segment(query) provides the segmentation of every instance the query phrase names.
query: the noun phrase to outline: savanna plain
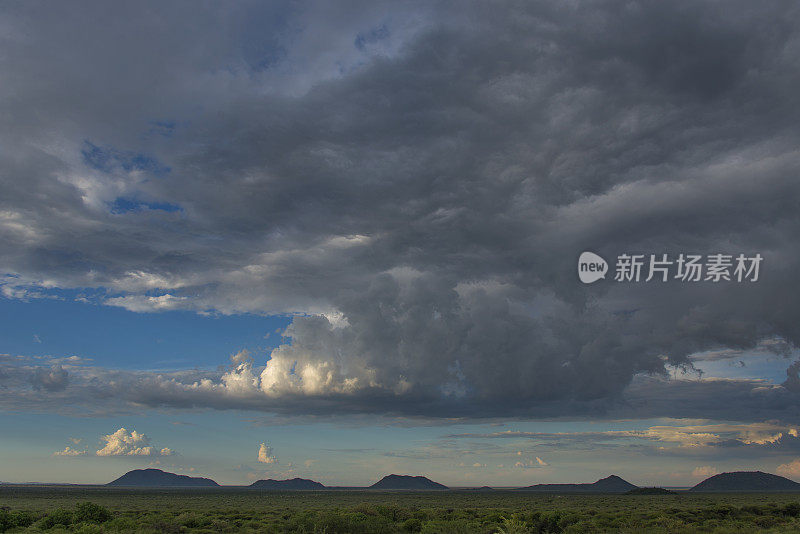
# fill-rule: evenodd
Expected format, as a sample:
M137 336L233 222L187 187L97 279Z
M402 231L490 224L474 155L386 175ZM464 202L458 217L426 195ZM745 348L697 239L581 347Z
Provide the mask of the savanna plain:
M800 532L800 493L700 494L681 492L671 495L551 495L499 490L487 491L395 492L365 491L263 491L233 488L215 489L116 489L101 487L49 486L10 486L0 486L0 532L76 532L85 534L111 532L149 533L218 532L315 533L534 533L645 532L668 533L699 532L719 533L772 532Z

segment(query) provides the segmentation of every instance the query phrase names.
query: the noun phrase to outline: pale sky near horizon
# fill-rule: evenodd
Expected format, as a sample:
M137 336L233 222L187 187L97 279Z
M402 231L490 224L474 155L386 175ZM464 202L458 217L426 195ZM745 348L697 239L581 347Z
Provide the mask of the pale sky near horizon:
M311 478L328 485L369 485L388 473L422 474L449 486L517 486L545 482L590 482L613 473L639 485L688 486L720 471L761 470L800 480L800 251L796 237L800 232L800 8L793 2L606 2L249 2L4 2L0 7L0 471L0 481L105 483L132 469L151 466L242 485L260 478ZM699 254L707 270L714 254L763 258L757 278L686 281L671 270L666 281L616 279L617 259L626 254L671 258ZM586 285L576 276L578 257L586 250L609 261L607 277Z

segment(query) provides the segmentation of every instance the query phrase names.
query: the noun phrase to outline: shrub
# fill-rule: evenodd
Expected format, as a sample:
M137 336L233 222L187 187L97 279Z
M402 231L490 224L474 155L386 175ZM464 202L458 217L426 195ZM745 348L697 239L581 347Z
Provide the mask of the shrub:
M531 532L526 523L518 518L513 517L511 518L503 518L503 522L502 527L499 527L498 534L527 534Z
M74 531L77 534L103 534L103 529L99 525L93 524L85 524L82 525Z
M800 503L795 502L785 505L781 510L783 514L788 515L793 517L797 517L800 513Z
M109 532L114 532L135 531L138 525L138 523L136 519L129 517L117 517L104 524L104 529Z
M181 525L191 529L194 528L200 528L209 526L211 523L211 519L191 512L186 512L179 515L175 520Z
M77 504L74 514L74 522L79 523L83 522L90 523L104 523L110 520L113 516L111 512L103 506L90 502L85 502Z
M13 518L11 513L8 511L0 508L0 532L4 532L9 529L16 525L12 522Z
M428 521L424 524L421 532L425 534L471 534L477 531L476 527L473 523L463 520L455 520L440 519Z
M422 527L422 521L417 518L410 518L403 522L402 525L403 530L410 532L417 532L421 531Z
M33 524L37 520L37 515L32 512L28 511L19 511L15 514L13 514L16 526L21 527L27 527Z
M169 534L177 534L181 532L181 525L172 522L161 520L156 520L151 523L148 526L157 532Z
M74 513L70 510L60 508L51 512L42 519L39 523L39 527L43 529L50 529L57 525L68 526L74 522Z

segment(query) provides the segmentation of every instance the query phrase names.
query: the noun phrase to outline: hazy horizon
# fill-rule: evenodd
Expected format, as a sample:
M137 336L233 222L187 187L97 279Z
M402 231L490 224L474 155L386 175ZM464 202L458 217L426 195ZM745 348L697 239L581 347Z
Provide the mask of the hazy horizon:
M261 479L309 478L327 485L363 486L389 473L419 474L451 487L592 482L613 473L638 486L691 486L718 472L759 470L800 481L800 148L800 10L794 2L609 2L376 2L364 3L4 2L0 7L0 367L0 481L103 484L130 470L151 467L239 486Z
M168 474L179 474L154 467L145 467L129 471L111 481L80 484L74 483L57 483L41 481L11 482L0 480L0 484L17 485L73 485L106 486L131 473L138 471L158 471ZM364 485L348 486L332 484L323 486L327 489L370 489L372 485L389 477L403 477L424 478L433 482L438 482L420 473L388 473ZM220 484L216 486L184 486L183 489L207 489L215 487L249 487L254 483L266 480L275 481L312 480L301 477L292 477L284 479L265 478L245 484ZM449 489L488 487L486 484L477 483L473 485L455 486L448 486ZM199 473L193 472L189 474L180 475L207 480L216 481ZM581 482L574 481L570 482L555 483L558 484L573 485L590 484L598 481L587 481ZM515 486L492 486L492 489L519 489L525 487ZM691 486L664 486L670 488L687 488ZM612 473L602 479L618 476ZM165 486L178 488L180 486ZM133 486L119 486L122 487L137 487ZM538 483L530 483L534 485Z

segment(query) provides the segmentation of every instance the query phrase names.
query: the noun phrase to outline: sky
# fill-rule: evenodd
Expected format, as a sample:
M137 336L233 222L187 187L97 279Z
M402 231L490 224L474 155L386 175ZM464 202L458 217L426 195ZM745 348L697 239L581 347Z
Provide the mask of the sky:
M3 2L0 11L0 481L106 483L131 469L153 467L239 485L263 478L311 478L328 485L367 485L390 473L424 475L449 486L517 486L551 482L590 482L613 473L639 485L690 486L717 472L758 469L800 480L800 246L800 32L800 8L796 3L609 1L589 2L136 2ZM579 264L585 251L595 255L599 276L587 282ZM703 269L696 279L682 271L691 257ZM625 268L625 259L641 262L641 278Z

